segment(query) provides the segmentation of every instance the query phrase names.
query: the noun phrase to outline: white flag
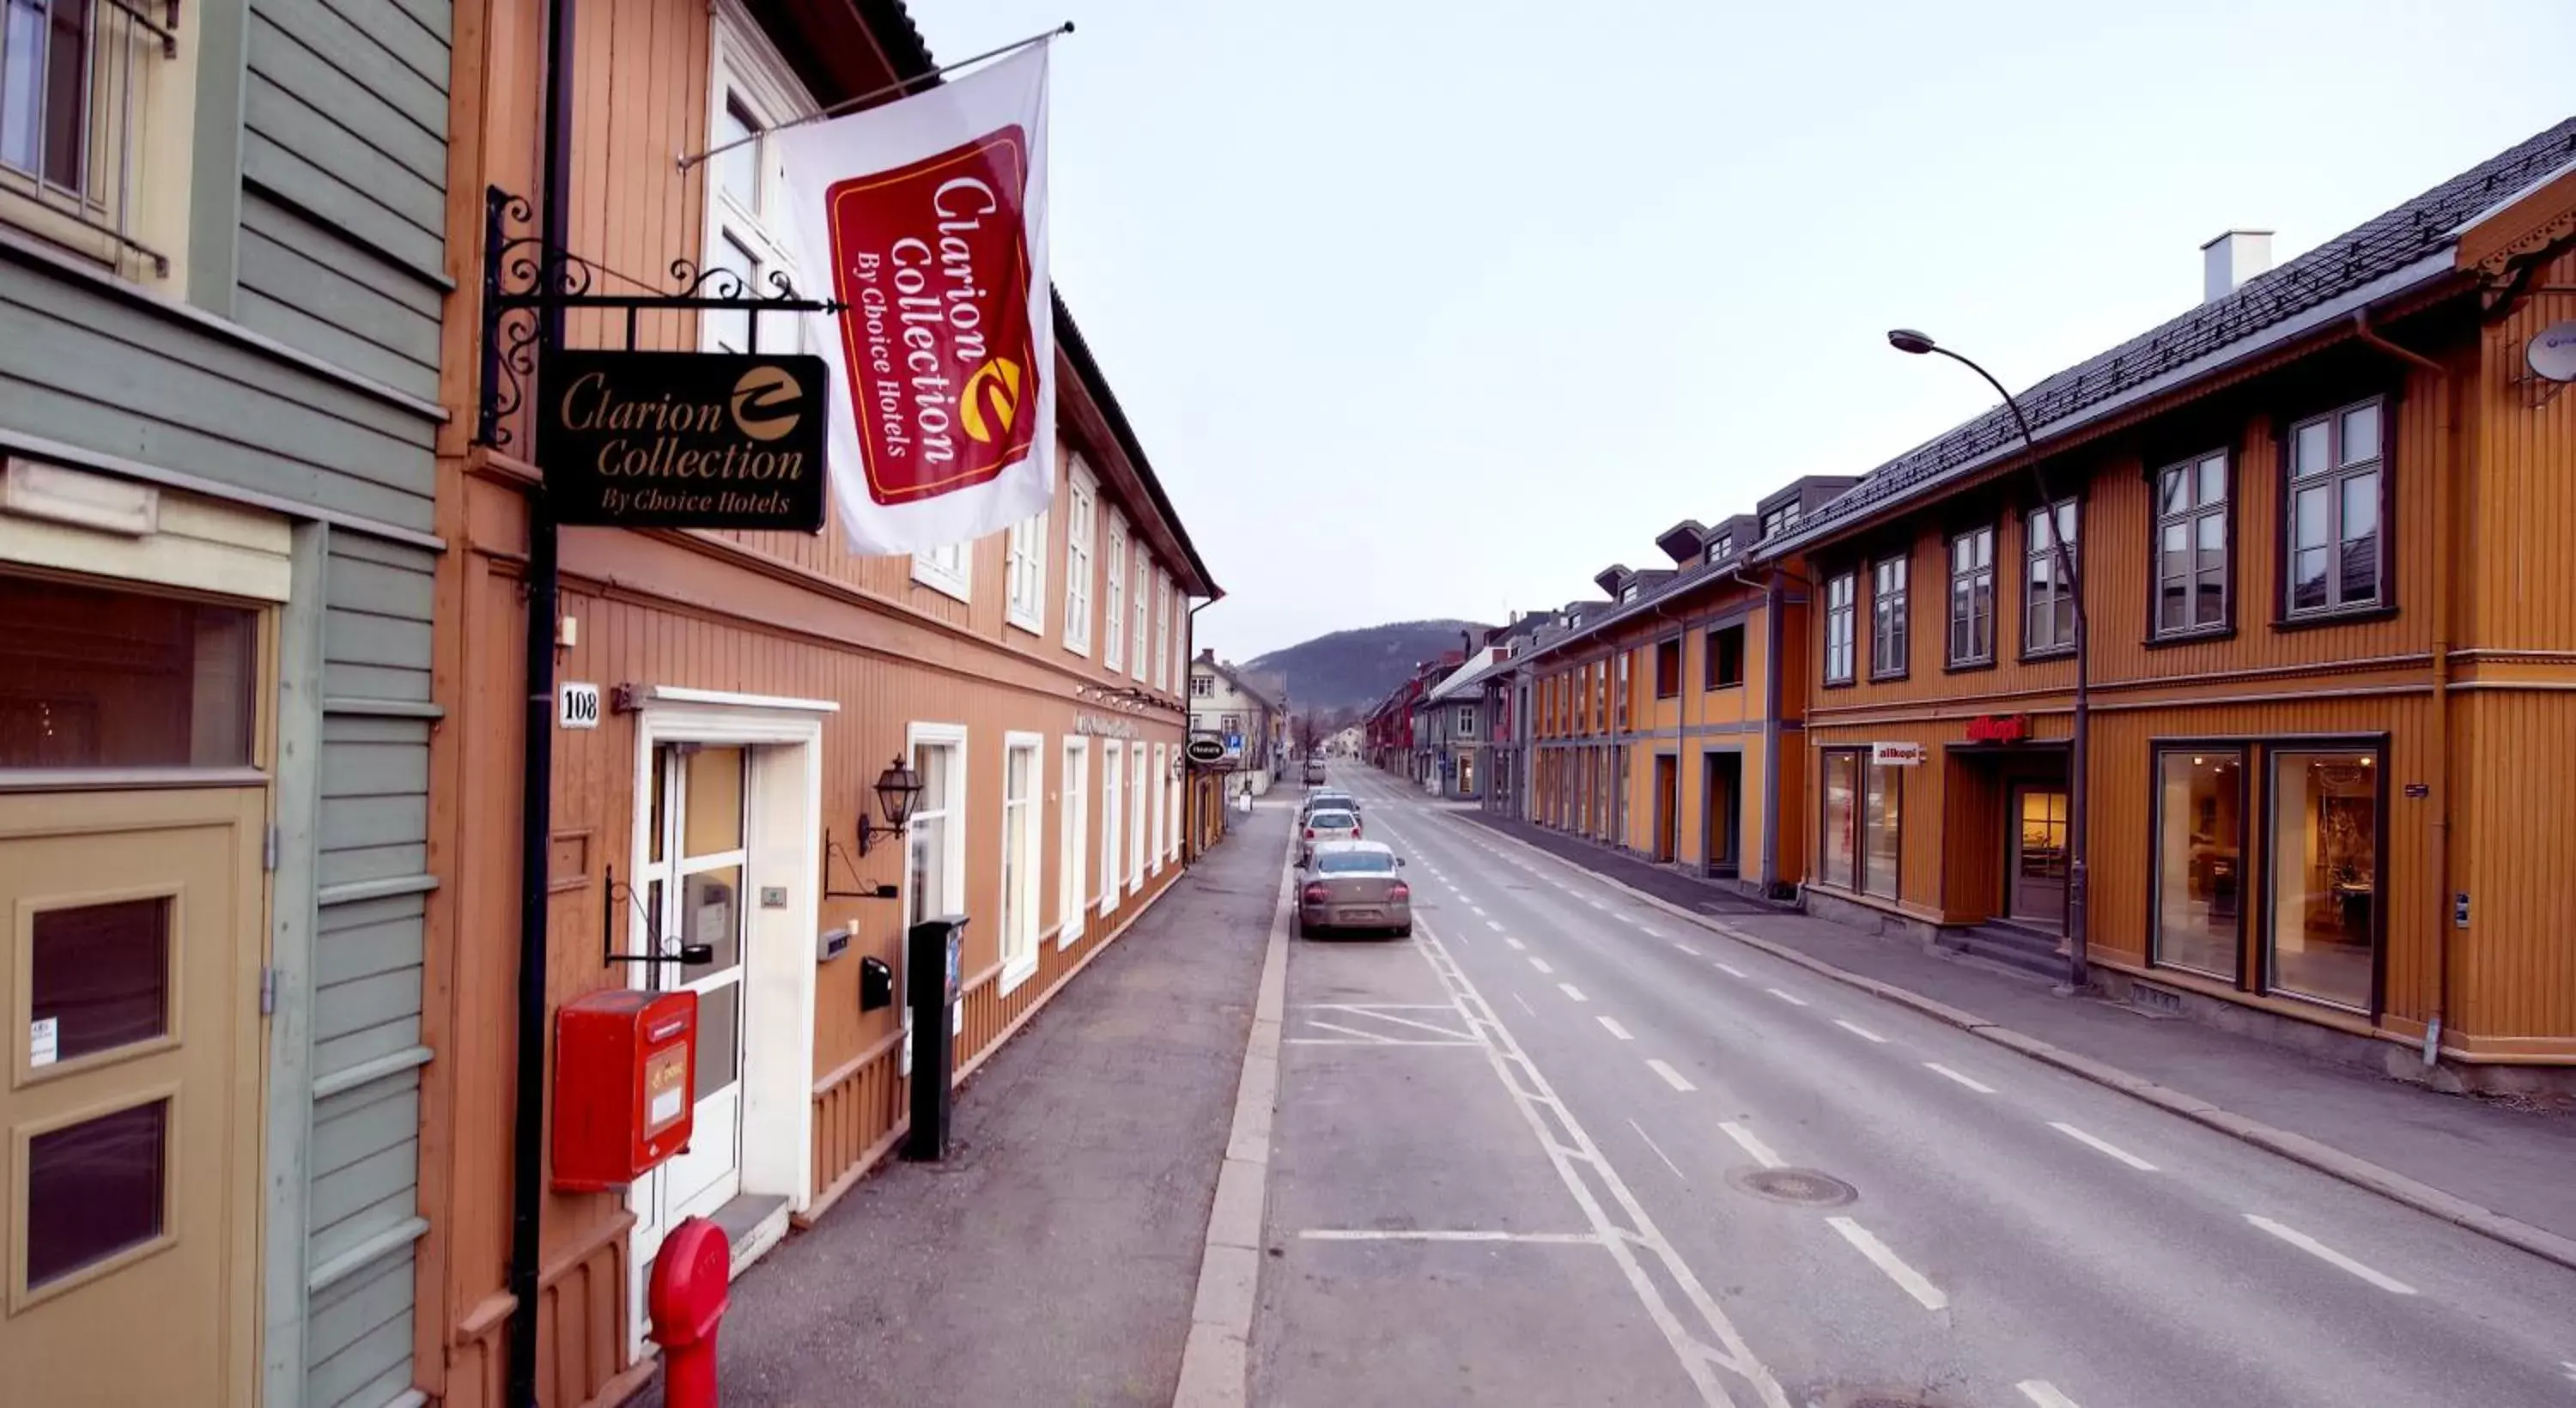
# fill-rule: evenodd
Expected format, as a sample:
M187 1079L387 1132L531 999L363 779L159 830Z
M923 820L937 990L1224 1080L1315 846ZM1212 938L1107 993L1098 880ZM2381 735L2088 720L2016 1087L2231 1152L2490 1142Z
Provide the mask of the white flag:
M813 315L831 375L828 466L832 497L855 553L876 555L919 552L991 534L1046 510L1054 487L1055 377L1046 220L1047 48L1044 43L967 76L890 104L777 134L802 257L825 296L849 305L840 313Z

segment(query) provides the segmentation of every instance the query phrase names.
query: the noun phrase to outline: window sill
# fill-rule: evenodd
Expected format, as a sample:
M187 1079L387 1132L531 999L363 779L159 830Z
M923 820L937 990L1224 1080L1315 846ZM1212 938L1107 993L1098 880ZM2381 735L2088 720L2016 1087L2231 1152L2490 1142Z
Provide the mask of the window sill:
M1077 914L1073 923L1059 927L1056 939L1058 951L1070 948L1081 939L1085 931Z
M937 570L923 567L917 559L911 575L913 582L962 603L971 604L971 587L966 580Z
M1091 656L1091 641L1087 638L1078 640L1068 635L1061 643L1067 652L1086 659Z
M1984 658L1966 661L1945 661L1943 668L1945 674L1962 674L1993 670L1997 668L1997 660L1990 656Z
M2375 622L2393 619L2397 614L2396 606L2388 604L2312 612L2274 618L2271 624L2273 630L2282 632Z
M2018 664L2038 664L2073 660L2077 653L2072 644L2063 646L2053 646L2037 651L2024 651L2018 657Z
M1820 687L1827 689L1846 689L1855 687L1858 681L1854 678L1847 676L1839 678L1825 678L1820 681Z
M2152 633L2141 641L2143 649L2156 649L2235 639L2237 632L2233 622L2216 626L2166 632Z
M1871 684L1882 684L1902 682L1910 678L1910 669L1888 672L1874 672L1868 677Z
M999 976L997 984L997 996L1007 996L1036 975L1040 967L1040 959L1034 951L1026 958L1015 962L1006 961Z
M1044 628L1043 618L1041 614L1027 612L1014 608L1006 609L1005 622L1008 626L1035 635L1042 635Z

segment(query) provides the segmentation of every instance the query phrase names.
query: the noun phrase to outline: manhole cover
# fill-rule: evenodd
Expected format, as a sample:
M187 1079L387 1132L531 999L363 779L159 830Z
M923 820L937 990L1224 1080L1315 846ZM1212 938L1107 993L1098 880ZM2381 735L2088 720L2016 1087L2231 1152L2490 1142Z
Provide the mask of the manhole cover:
M1855 1201L1858 1192L1852 1185L1816 1170L1793 1168L1771 1168L1745 1171L1730 1175L1730 1181L1742 1190L1772 1200L1808 1206L1841 1206ZM1854 1401L1850 1408L1915 1408L1911 1400Z

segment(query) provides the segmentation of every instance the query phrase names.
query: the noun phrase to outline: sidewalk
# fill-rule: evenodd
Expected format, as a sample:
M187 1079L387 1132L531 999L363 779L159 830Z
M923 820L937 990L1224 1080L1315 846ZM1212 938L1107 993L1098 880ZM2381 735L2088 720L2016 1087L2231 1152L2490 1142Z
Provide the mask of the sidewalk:
M1548 852L1694 914L1721 917L1724 925L1843 971L1889 985L2146 1081L2382 1167L2449 1195L2565 1238L2576 1236L2576 1113L2499 1100L2452 1096L2178 1017L2159 1017L2104 999L2055 997L2048 983L1732 895L1720 888L1526 823L1468 810L1459 818Z
M1292 806L1274 801L1232 818L1233 832L1057 995L958 1092L950 1158L938 1166L892 1161L844 1197L818 1226L773 1251L735 1283L720 1339L720 1375L727 1406L867 1404L1170 1404L1174 1393L1220 1164L1224 1158ZM659 1380L634 1402L659 1408Z

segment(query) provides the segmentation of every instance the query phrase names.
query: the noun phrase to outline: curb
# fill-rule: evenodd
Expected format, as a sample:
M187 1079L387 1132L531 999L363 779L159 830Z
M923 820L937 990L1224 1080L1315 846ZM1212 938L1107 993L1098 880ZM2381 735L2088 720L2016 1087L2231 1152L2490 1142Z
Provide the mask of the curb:
M1488 825L1461 821L1483 833L1619 889L1671 915L1842 984L1847 985L2269 1151L2327 1175L2556 1264L2576 1270L2576 1240L2499 1213L2303 1135L2265 1124L2188 1094L1879 979L1844 969L1784 944L1753 935L1725 922L1697 913Z
M1173 1408L1241 1408L1248 1402L1249 1340L1258 1297L1272 1121L1278 1097L1290 899L1296 876L1283 866L1280 897L1273 914L1227 1144L1208 1223L1188 1335L1182 1355Z

